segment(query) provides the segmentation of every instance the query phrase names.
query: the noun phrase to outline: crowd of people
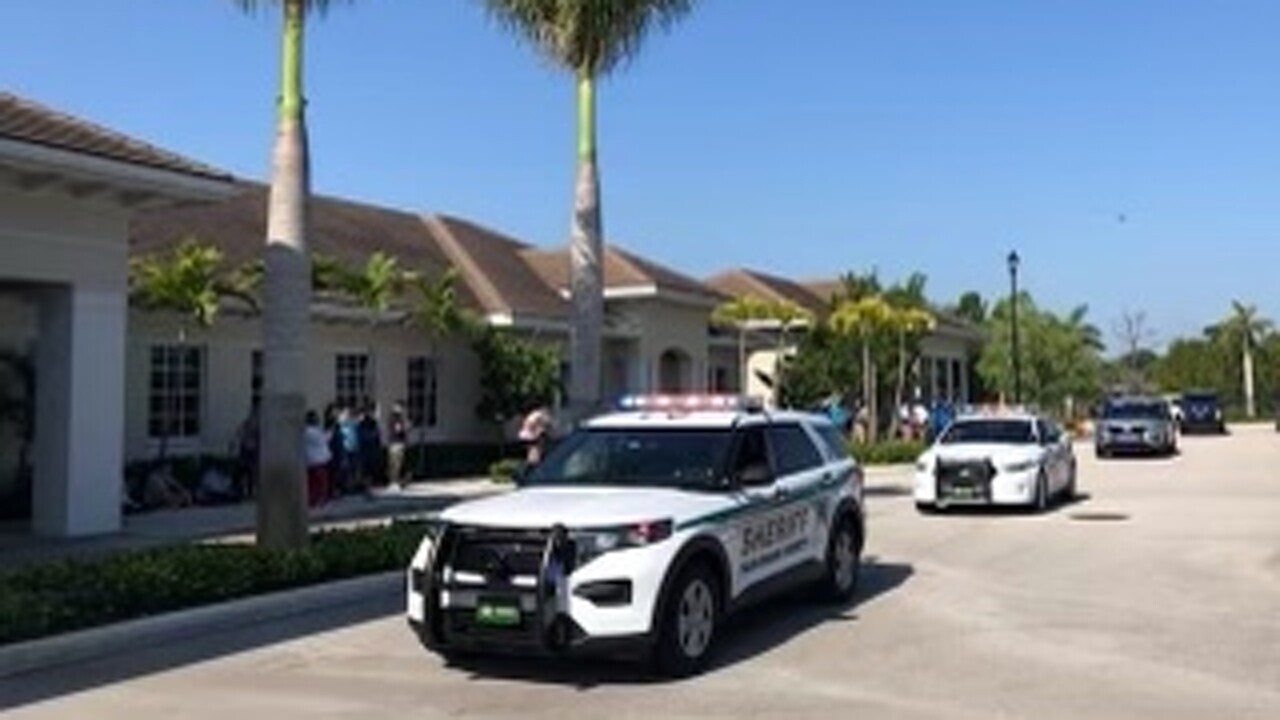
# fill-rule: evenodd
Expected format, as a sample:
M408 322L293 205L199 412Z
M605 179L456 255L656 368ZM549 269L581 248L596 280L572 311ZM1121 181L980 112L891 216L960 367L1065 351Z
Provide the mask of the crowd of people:
M376 406L369 401L355 407L330 405L322 414L314 410L307 411L305 420L304 443L307 472L307 496L309 505L318 506L344 495L362 495L372 497L373 488L389 484L403 489L407 478L405 463L410 424L403 405L397 402L389 414L385 428L380 421ZM237 452L240 484L245 498L252 498L256 494L260 439L259 415L256 404L237 433Z
M918 398L898 406L895 439L932 441L954 418L954 408L950 403L939 401L928 404ZM866 405L856 398L843 396L834 393L822 401L814 410L825 416L855 443L866 443L870 437L870 414Z

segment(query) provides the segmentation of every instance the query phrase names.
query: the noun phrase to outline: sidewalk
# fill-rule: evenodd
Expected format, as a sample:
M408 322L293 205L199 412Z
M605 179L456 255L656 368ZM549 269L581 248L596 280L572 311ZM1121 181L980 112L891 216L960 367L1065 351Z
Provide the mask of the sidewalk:
M124 517L122 532L113 535L78 539L51 539L32 535L23 528L0 527L0 569L9 569L26 564L72 557L82 557L188 541L234 541L251 539L256 524L256 505L249 503L157 511ZM509 488L485 479L425 481L411 484L402 491L393 488L376 490L373 497L348 496L311 511L312 529L386 522L392 519L419 517L431 514L459 501L504 492Z

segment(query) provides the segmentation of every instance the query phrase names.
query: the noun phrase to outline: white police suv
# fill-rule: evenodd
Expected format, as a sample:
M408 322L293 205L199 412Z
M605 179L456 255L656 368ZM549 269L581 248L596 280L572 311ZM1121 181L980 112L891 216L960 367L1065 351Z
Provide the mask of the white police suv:
M658 396L624 398L618 411L589 420L559 444L511 493L456 505L443 512L413 558L408 579L408 621L426 646L446 656L469 652L600 653L650 659L664 675L686 676L703 668L727 616L753 601L805 583L835 600L849 599L855 590L864 535L861 470L849 456L837 429L821 416L792 412L773 412L740 398L724 396Z
M933 445L917 460L914 495L917 508L924 512L960 505L1021 505L1043 511L1055 497L1070 498L1076 493L1077 464L1069 436L1050 420L1024 409L989 408L964 412L944 430Z

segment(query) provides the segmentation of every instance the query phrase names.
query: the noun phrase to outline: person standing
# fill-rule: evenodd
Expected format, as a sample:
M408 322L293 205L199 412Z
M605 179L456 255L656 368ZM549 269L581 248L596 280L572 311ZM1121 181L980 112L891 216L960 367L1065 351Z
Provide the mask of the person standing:
M318 414L313 410L307 412L304 434L304 442L307 470L307 485L309 505L315 507L325 503L330 499L332 492L329 472L329 468L332 458L329 435L323 428Z
M405 461L407 449L408 435L410 426L402 403L396 403L393 407L389 420L388 433L388 471L389 481L395 484L397 488L403 490L405 486Z
M255 399L251 406L249 414L239 427L236 434L237 478L241 497L245 499L255 498L259 468L260 448L260 439L259 402Z
M526 444L526 465L532 468L541 462L552 423L552 419L549 411L546 407L538 407L526 415L521 424L518 435L519 439Z
M384 458L381 431L378 421L376 409L372 403L366 403L356 426L357 446L360 479L359 483L361 491L368 497L372 497L373 485L381 483Z
M337 432L339 449L338 456L339 476L338 481L341 491L345 493L355 492L359 484L359 446L356 419L350 409L343 407L338 410L337 423Z

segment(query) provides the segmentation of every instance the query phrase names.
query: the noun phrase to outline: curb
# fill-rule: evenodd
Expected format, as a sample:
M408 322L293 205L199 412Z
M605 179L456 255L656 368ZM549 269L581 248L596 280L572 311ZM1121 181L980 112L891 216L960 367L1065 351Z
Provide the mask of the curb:
M0 679L122 653L141 646L163 644L210 634L226 629L243 627L328 608L352 604L400 591L405 576L400 570L377 574L256 596L102 626L0 647Z
M898 463L893 464L864 465L863 469L865 477L896 475L910 472L914 472L914 463Z

